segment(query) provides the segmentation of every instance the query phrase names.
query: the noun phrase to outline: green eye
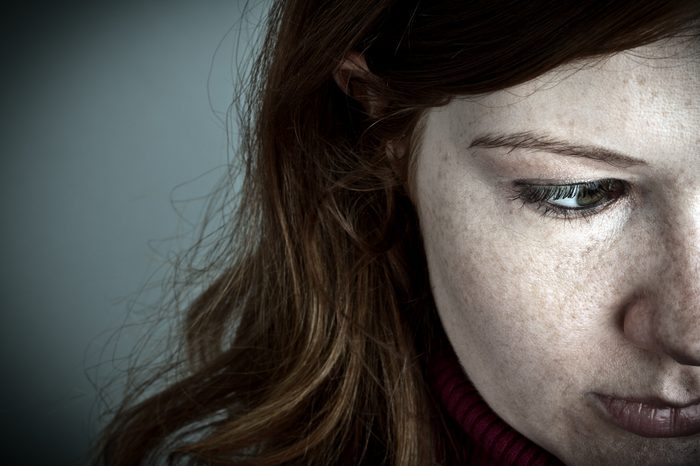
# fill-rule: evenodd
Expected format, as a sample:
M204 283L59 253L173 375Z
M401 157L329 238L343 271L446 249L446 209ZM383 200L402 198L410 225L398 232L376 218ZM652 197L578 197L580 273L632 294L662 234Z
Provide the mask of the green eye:
M559 207L570 209L574 209L589 208L599 204L602 201L606 199L606 194L602 190L594 191L589 191L586 189L577 186L575 191L569 196L557 199L555 198L549 201L552 204Z
M541 185L520 181L514 182L514 187L518 193L512 200L519 199L525 204L532 204L545 215L551 215L555 217L567 218L581 216L586 216L594 214L626 194L628 187L627 183L621 180L609 179L603 179L589 182L559 185Z

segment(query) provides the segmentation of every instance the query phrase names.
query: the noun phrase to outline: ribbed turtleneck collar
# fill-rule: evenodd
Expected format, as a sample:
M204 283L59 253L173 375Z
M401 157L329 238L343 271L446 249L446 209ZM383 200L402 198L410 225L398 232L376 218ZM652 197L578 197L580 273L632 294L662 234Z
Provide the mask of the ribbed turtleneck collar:
M515 466L551 466L564 464L551 454L519 433L498 416L486 403L468 379L452 349L448 347L432 355L429 360L429 381L432 389L445 410L465 434L462 438L462 452L459 456L465 459L464 465Z

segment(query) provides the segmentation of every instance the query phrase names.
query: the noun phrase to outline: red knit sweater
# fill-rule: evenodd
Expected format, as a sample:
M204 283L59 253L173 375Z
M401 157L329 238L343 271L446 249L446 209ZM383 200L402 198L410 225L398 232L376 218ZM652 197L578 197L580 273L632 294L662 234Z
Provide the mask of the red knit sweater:
M440 403L450 418L456 422L458 431L455 437L459 443L457 455L462 465L517 466L539 466L562 465L562 462L512 428L494 412L490 408L467 378L454 352L450 348L432 356L429 363L429 382Z

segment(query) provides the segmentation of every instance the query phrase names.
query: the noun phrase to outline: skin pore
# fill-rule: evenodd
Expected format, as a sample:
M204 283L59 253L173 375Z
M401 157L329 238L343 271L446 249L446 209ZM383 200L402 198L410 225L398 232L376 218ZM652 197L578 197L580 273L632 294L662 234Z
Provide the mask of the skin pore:
M700 464L700 435L651 439L625 431L603 419L591 398L592 391L626 398L655 396L678 404L700 399L700 62L700 48L695 41L670 40L584 64L568 65L519 86L483 96L458 98L427 113L422 143L416 157L413 193L423 234L433 293L443 326L468 376L492 409L514 428L570 465L681 465ZM596 160L583 157L585 152L601 155L613 152L638 160ZM590 182L589 187L555 187Z

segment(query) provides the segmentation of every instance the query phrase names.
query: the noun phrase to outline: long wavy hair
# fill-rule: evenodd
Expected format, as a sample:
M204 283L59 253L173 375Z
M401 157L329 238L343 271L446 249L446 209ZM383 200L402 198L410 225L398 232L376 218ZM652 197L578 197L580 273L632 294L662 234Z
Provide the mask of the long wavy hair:
M200 465L348 464L423 465L440 463L450 458L449 445L450 429L426 385L426 356L445 341L431 294L419 225L411 195L412 162L421 142L423 117L428 109L446 104L456 96L488 93L526 82L565 63L598 58L670 37L691 34L699 18L698 1L610 1L302 0L277 0L270 7L262 47L251 70L242 106L238 107L241 129L238 164L243 180L236 198L226 197L238 206L210 249L208 266L193 270L189 285L206 276L206 288L187 304L172 362L134 384L113 411L94 452L95 461L108 466L182 462ZM333 79L344 58L353 51L362 54L370 71L353 76L346 94Z

